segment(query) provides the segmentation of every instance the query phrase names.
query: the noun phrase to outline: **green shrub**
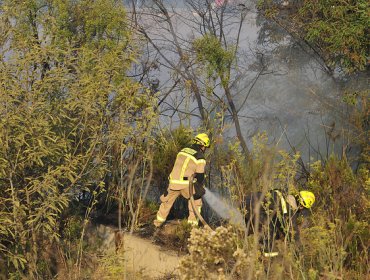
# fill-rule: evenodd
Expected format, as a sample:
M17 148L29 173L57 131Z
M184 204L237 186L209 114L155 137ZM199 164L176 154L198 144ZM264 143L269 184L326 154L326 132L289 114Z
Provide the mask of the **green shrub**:
M176 158L177 153L183 148L189 145L194 135L193 129L182 126L180 126L172 131L168 130L157 132L155 136L156 142L155 150L153 158L153 178L154 184L158 186L164 191L167 187L167 179L171 171Z

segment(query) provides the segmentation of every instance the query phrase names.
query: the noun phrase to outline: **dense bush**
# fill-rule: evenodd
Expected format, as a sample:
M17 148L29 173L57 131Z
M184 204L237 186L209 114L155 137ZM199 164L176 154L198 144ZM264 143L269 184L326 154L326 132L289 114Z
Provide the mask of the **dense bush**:
M83 240L85 226L99 194L109 188L118 187L107 180L112 172L112 158L118 153L122 181L137 170L146 175L150 160L150 136L156 117L153 108L154 97L138 83L126 76L137 54L132 32L127 24L123 4L119 1L109 0L87 1L36 1L1 1L0 12L0 213L0 258L6 260L6 277L47 278L43 273L52 261L46 252L56 252L56 246L60 241L64 215L71 202L80 199L81 193L88 193L84 217L80 220L82 228L79 238ZM60 254L77 257L72 261L76 264L78 276L84 248L81 241L68 249L76 250L76 256L62 247ZM132 221L139 210L131 203ZM63 237L69 238L77 233L73 230ZM39 248L52 248L42 252Z
M369 37L369 2L365 0L354 1L334 0L319 0L289 1L289 7L288 12L280 5L276 1L266 0L260 0L259 5L265 16L276 21L280 24L294 36L304 41L323 59L330 70L332 71L338 66L346 72L350 72L365 71L368 65Z

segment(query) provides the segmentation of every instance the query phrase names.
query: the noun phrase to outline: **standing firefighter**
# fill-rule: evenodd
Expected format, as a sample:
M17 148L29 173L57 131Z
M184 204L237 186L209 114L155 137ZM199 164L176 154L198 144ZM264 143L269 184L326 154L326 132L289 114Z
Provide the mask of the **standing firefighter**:
M258 228L258 232L262 234L261 242L263 243L263 253L265 257L270 257L277 256L279 253L274 251L274 244L276 239L285 239L299 241L299 235L297 219L298 216L306 216L309 212L306 210L310 209L315 201L315 197L313 193L309 191L300 191L298 195L284 195L278 190L272 190L263 197L261 192L255 193L246 198L246 204L247 210L246 221L247 227L252 230L248 233L254 233ZM259 215L256 214L259 210Z
M153 224L157 227L161 226L165 221L176 198L180 195L188 199L188 207L189 211L188 222L193 225L197 225L198 221L195 214L190 201L190 196L194 195L194 204L200 214L202 203L201 197L205 194L204 183L204 174L206 162L204 155L205 149L210 146L210 141L208 135L204 133L200 133L194 138L191 146L183 149L178 153L172 170L169 177L169 185L166 193L160 197L161 203L160 207L157 213L156 219ZM194 176L194 194L189 193L189 179Z

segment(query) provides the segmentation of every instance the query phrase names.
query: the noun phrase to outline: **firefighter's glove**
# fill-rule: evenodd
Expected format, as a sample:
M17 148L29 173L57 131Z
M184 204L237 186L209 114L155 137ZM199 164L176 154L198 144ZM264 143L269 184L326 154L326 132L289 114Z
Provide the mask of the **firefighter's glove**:
M195 194L193 196L195 200L197 200L201 198L205 193L206 192L204 186L196 182L194 185Z
M168 189L166 189L163 193L164 196L167 196L168 194Z
M160 196L160 200L163 204L164 203L168 201L168 189L166 189L162 195Z

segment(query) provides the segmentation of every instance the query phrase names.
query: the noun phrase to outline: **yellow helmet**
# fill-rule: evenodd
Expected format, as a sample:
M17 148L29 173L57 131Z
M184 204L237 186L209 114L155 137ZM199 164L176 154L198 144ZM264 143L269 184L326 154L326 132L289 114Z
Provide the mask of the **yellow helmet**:
M306 208L311 208L315 201L315 196L312 192L308 191L300 191L299 194L299 198L300 204Z
M202 133L197 135L196 135L194 139L193 140L194 143L197 144L201 145L205 147L209 147L210 145L210 140L207 134L206 133Z

